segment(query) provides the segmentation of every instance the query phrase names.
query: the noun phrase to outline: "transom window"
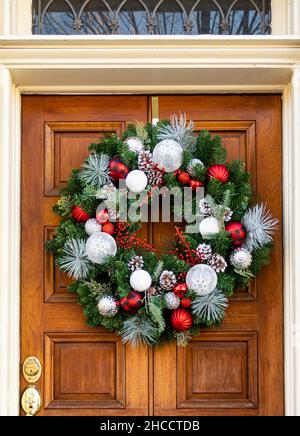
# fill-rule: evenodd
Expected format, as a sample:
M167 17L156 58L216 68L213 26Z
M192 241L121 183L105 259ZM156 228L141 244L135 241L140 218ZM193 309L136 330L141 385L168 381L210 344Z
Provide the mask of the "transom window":
M33 0L33 34L92 35L107 35L111 34L132 35L144 35L148 34L161 35L191 35L204 34L227 35L263 35L271 33L271 0Z

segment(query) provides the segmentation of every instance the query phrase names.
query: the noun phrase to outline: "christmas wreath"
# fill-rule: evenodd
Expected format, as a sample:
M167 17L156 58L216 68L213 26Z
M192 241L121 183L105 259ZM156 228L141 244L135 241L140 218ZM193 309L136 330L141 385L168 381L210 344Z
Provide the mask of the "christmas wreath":
M198 335L201 327L219 326L224 318L229 298L235 291L246 288L250 282L269 261L273 233L277 223L263 204L250 208L251 189L244 163L240 161L227 162L225 149L222 145L220 137L211 135L208 131L201 131L198 136L194 132L192 122L187 123L184 115L154 125L137 123L128 126L121 138L114 134L90 145L89 155L80 168L73 171L68 183L61 191L61 197L53 210L63 218L52 241L48 242L47 249L54 253L58 267L74 279L69 289L77 294L79 304L83 306L88 326L102 326L121 335L124 343L153 345L175 340L181 345L186 345L190 337ZM172 203L173 213L183 217L185 224L193 227L175 227L176 240L167 253L158 258L155 247L137 235L142 221L141 214L129 219L124 218L124 203L127 208L134 204L139 210L152 204L156 195L164 197L171 188L183 192L188 187L191 193L186 211L178 210L178 204Z

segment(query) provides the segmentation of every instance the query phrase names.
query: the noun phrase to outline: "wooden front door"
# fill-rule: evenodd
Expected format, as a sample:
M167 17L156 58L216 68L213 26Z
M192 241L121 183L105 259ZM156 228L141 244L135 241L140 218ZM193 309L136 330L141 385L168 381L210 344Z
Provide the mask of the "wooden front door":
M46 415L277 415L283 414L282 241L280 228L276 235L272 263L245 292L240 292L233 298L222 328L206 330L186 348L178 348L172 344L160 349L133 348L123 345L118 337L102 328L92 329L85 325L83 314L74 297L67 289L68 279L55 268L52 257L44 252L45 241L52 237L58 221L51 208L57 200L59 188L64 185L72 168L78 167L86 155L89 143L108 132L122 133L129 121L146 121L151 119L150 96L24 96L22 108L22 246L21 339L21 363L29 356L37 356L42 366L42 376L36 384L42 393L43 407L39 414ZM281 218L281 96L255 96L164 96L159 98L160 118L168 118L169 114L182 110L195 122L197 131L204 127L221 135L228 149L229 158L243 158L251 175L255 199L266 201L273 214ZM158 245L164 240L174 238L173 226L154 224L144 228L144 235ZM21 374L21 391L28 385Z

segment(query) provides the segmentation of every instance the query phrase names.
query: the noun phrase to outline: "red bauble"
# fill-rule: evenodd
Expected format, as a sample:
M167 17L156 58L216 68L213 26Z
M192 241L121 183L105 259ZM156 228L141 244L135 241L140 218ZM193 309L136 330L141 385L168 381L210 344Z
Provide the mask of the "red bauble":
M79 222L85 222L89 220L90 218L90 217L84 210L77 206L73 206L71 212L72 215L75 220Z
M184 283L179 283L173 288L173 292L180 298L184 297L188 289L186 284Z
M181 299L181 306L187 309L191 307L192 300L190 299L192 298L185 297Z
M109 218L109 214L107 210L105 209L103 209L98 212L97 211L96 218L98 223L103 225L107 223Z
M182 184L185 185L189 183L191 179L189 173L187 172L182 171L181 173L180 171L177 177L178 181Z
M245 228L242 223L234 221L230 221L225 227L226 231L229 232L233 242L234 247L235 246L241 246L243 243L246 237L247 233Z
M222 183L226 183L229 179L229 171L225 165L212 165L208 170L208 175L210 178L214 178L218 180Z
M122 297L120 301L122 309L134 315L143 304L143 299L141 295L141 294L136 291L132 291L126 296L128 297Z
M125 179L128 174L129 170L127 166L121 162L116 158L112 159L109 164L110 175L114 180L118 180Z
M193 190L197 190L196 189L204 186L203 183L197 180L192 179L193 180L190 180L189 185Z
M108 222L102 225L102 232L104 232L110 235L113 235L115 232L115 228L114 224Z
M179 332L185 331L192 327L193 322L191 313L185 309L181 308L180 308L173 311L171 317L171 324L174 329Z

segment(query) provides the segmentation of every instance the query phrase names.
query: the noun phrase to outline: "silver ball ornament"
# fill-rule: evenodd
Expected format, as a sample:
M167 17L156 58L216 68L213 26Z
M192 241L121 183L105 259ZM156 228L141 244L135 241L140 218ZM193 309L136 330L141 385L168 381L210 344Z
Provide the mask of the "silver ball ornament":
M241 249L237 249L231 254L230 258L230 262L234 267L235 268L239 270L243 270L249 268L252 262L252 256L250 252L246 249L244 248L239 248Z
M90 236L97 232L101 232L102 227L101 224L98 223L96 219L89 219L85 224L85 229L86 233Z
M168 173L172 172L180 168L182 164L183 160L183 149L179 143L171 139L167 139L160 142L156 145L153 151L153 160L161 169L163 168Z
M98 309L100 314L105 317L111 317L115 316L118 312L118 307L114 298L110 296L104 296L99 300L98 305Z
M166 306L168 310L173 310L177 309L180 305L180 298L173 292L167 292L164 297Z
M199 159L193 158L189 163L187 167L187 172L193 177L197 176L196 175L195 168L196 165L200 165L201 167L205 167L204 166L203 162Z
M127 145L129 150L137 154L144 150L144 145L141 139L137 137L130 137L126 139L125 142Z
M217 275L213 268L208 265L203 264L199 264L191 268L188 272L186 278L186 282L188 289L193 291L200 296L207 295L214 291L217 285Z
M87 239L86 246L86 253L90 261L96 264L101 264L105 263L105 262L108 257L115 256L117 252L117 247L115 239L109 234L100 232L96 232Z

